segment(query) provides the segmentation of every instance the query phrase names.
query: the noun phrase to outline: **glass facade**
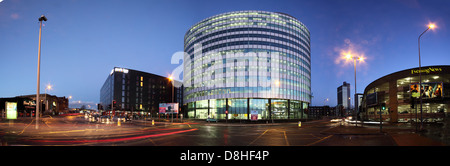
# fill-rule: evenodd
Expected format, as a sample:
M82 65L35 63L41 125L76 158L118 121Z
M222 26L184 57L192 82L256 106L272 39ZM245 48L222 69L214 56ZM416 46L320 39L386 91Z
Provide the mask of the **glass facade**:
M217 15L206 19L191 27L187 32L184 39L184 73L183 78L185 89L183 103L188 105L188 116L200 119L208 118L223 119L250 119L250 112L258 112L258 119L271 118L278 119L301 118L301 110L303 105L311 102L311 71L310 38L309 29L295 18L286 14L262 11L236 11ZM206 112L200 105L205 106L204 102L209 104ZM224 114L228 110L228 115Z
M362 114L365 119L379 121L380 117L380 106L374 100L366 97L371 94L375 94L379 103L386 103L386 109L381 111L381 117L383 121L398 122L416 122L420 121L420 94L418 93L419 81L418 68L408 69L385 76L370 84L365 90L363 105L365 112ZM422 114L424 122L431 122L442 121L444 118L449 116L450 108L450 74L448 74L450 70L450 66L430 66L426 67L423 67L422 80Z
M250 111L257 111L258 114L257 119L270 119L269 112L269 104L268 99L250 99Z
M303 119L308 118L306 111L308 108L308 103L300 101L295 100L277 99L269 99L237 98L230 98L228 99L217 99L203 100L187 103L187 110L188 108L187 114L189 118L201 119L205 119L209 118L214 119L245 120L249 120L252 112L257 113L257 120L284 119Z

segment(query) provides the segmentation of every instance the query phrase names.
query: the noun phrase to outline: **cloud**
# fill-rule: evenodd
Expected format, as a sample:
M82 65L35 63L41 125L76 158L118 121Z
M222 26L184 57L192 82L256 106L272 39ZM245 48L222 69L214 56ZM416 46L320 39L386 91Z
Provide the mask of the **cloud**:
M19 14L15 13L14 13L9 16L13 19L19 19ZM1 1L2 0L0 0L0 1Z
M348 59L347 56L356 57L356 58L363 57L364 60L362 61L357 60L357 64L358 72L363 72L368 69L368 67L367 60L372 58L371 57L366 55L367 50L366 47L369 47L379 41L379 37L376 37L369 40L359 40L356 42L348 38L344 39L343 43L339 46L334 47L333 51L334 62L336 66L335 67L335 71L336 77L340 77L347 73L350 68L353 68L354 62L352 59Z

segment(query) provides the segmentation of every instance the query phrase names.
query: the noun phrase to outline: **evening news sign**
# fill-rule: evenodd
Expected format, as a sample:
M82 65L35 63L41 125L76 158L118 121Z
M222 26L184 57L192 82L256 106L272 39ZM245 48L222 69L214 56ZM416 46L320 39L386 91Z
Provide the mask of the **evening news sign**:
M429 67L431 68L424 68L420 70L418 69L413 69L411 70L411 74L415 74L424 73L428 74L433 73L437 73L442 71L442 68L435 68Z

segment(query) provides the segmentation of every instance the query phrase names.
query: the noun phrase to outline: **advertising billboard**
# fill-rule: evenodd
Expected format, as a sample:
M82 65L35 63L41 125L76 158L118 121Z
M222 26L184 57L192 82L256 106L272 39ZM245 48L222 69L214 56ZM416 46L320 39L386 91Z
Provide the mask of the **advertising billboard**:
M251 113L251 120L254 121L258 120L258 111L256 110L257 111L252 110Z
M439 97L443 97L443 83L441 82L435 83L437 82L431 83L425 82L427 83L422 83L422 87L421 85L420 90L419 89L420 84L418 83L414 83L410 84L410 92L412 97L417 98L419 98L421 94L422 95L422 99L429 99ZM419 91L421 92L419 95Z
M169 114L173 113L178 114L178 103L160 103L159 106L159 113L171 113Z
M17 103L15 102L5 102L6 108L6 113L7 119L17 119Z

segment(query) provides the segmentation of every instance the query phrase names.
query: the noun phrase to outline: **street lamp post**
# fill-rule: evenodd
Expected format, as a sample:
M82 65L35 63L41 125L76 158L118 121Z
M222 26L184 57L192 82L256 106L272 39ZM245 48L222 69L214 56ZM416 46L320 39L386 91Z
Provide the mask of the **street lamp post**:
M355 101L354 107L355 105L354 110L355 124L357 127L357 113L358 109L357 102L358 98L357 100L357 95L356 78L356 62L358 59L361 63L362 62L364 61L364 57L362 56L357 57L355 56L350 55L352 54L347 54L346 57L347 60L353 60L354 62L354 70L355 86L354 84L355 89L355 93L354 97Z
M353 57L354 63L354 73L355 83L354 88L355 86L355 90L354 101L355 99L354 108L354 112L355 122L355 126L357 126L357 110L358 112L357 107L357 97L356 93L357 95L356 82L356 59L357 58Z
M45 109L42 111L46 112L48 110L48 106L47 93L47 89L50 90L51 90L52 86L51 88L51 85L47 85L45 89L45 96L44 100L45 104Z
M169 76L168 78L170 82L171 80L172 86L172 105L174 102L174 80L172 76ZM171 113L172 115L171 120L173 124L173 117L174 109L176 108L172 108L172 112Z
M425 33L430 29L434 29L435 27L435 25L433 24L429 24L428 28L418 37L418 41L419 61L419 91L420 97L419 95L420 101L420 122L421 120L420 126L420 130L423 130L423 120L422 103L422 92L423 94L421 87L422 89L422 85L421 70L421 64L420 47L420 40L421 36Z
M39 100L40 94L40 67L41 43L42 24L42 21L47 21L47 19L44 15L40 15L42 16L39 18L40 24L39 35L39 39L38 56L37 74L37 85L36 102L36 129L39 129L39 114L40 108L39 110L40 104L40 98Z

